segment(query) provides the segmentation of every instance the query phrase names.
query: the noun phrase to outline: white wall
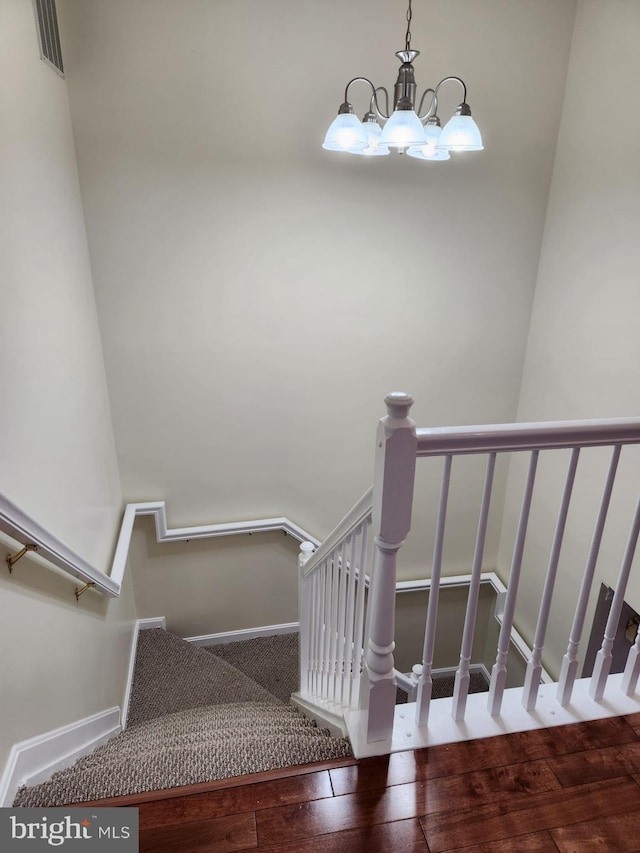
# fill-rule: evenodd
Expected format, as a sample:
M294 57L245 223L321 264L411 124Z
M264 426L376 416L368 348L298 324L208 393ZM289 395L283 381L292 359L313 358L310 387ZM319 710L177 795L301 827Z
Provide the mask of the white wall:
M294 622L298 622L298 542L280 531L258 534L157 544L152 517L142 517L136 521L131 543L130 556L138 615L142 618L164 615L168 630L182 637L196 636Z
M410 672L414 664L422 662L426 615L430 593L425 591L398 594L396 602L396 626L394 658L396 668L405 673ZM443 587L440 592L433 664L434 669L458 670L468 591L463 587ZM495 617L496 592L489 584L481 584L471 659L471 665L484 664L489 673L495 661L500 624ZM524 669L521 657L514 645L510 644L507 665L508 675L507 687L522 686L524 679Z
M121 507L121 496L83 218L65 81L40 60L33 8L30 0L4 0L0 6L0 112L2 119L0 154L0 288L2 309L0 343L0 491L100 568L108 568ZM90 591L76 605L73 579L64 578L26 559L17 565L13 575L0 571L1 695L0 767L13 743L121 703L134 608L129 585L120 601L109 603Z
M323 134L336 112L347 80L360 73L392 87L404 38L404 8L379 0L315 3L143 0L62 0L59 6L76 145L123 488L126 499L167 498L171 525L283 514L323 537L371 481L375 427L386 391L401 388L413 392L420 425L511 420L515 414L575 8L574 0L445 0L415 6L412 44L423 51L415 65L422 87L452 72L467 79L471 107L484 132L486 151L445 163L419 163L403 158L345 158L321 150ZM406 552L403 575L423 575L428 544L419 539ZM453 508L464 544L472 540L474 523L464 506ZM442 96L443 116L460 100L456 89ZM419 487L425 501L437 486L421 477ZM363 113L368 97L355 93L355 107ZM488 564L495 563L496 539L489 547ZM463 559L455 553L450 569Z
M634 0L581 0L578 7L566 90L517 419L532 420L640 416L640 336L637 329L640 312L640 172L637 153L640 146L640 116L633 106L633 86L640 74L637 34L640 30L640 4ZM555 613L558 617L549 635L548 665L555 671L568 639L567 621L573 610L605 476L608 454L582 454L561 567L566 579L559 585ZM567 466L566 458L541 469L522 593L524 608L520 616L522 631L531 638L560 490ZM615 491L597 573L596 588L601 580L614 587L640 482L640 454L635 448L623 451L621 477ZM515 503L508 503L500 569L505 573L513 531ZM637 556L627 599L635 609L640 609L640 567Z

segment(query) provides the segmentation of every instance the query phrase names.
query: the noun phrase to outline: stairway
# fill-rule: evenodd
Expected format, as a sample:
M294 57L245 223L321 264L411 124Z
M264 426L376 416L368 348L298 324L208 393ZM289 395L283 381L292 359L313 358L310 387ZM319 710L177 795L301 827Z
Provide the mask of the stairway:
M277 768L352 756L348 740L332 737L283 700L292 676L292 639L265 638L264 642L253 640L224 647L199 648L160 628L140 632L127 729L45 783L19 789L13 805L25 807L52 807L239 776ZM261 679L262 685L240 669L243 665ZM278 676L277 660L283 665L284 673ZM222 658L229 655L237 666Z

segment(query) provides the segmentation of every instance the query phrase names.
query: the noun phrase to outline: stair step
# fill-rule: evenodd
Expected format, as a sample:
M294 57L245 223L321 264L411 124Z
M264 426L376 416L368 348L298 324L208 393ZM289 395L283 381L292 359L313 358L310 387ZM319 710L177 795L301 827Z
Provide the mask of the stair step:
M230 663L161 629L141 631L135 670L129 724L121 734L77 761L73 767L57 772L48 782L19 790L14 805L26 807L62 806L72 803L135 795L190 785L210 785L215 781L328 760L352 760L351 746L346 739L331 737L291 705L285 704Z
M129 729L77 762L73 768L56 773L49 782L19 791L15 805L31 807L64 805L68 803L99 799L204 782L322 760L351 758L352 754L347 739L330 738L294 708L280 703L244 703L191 709L162 717Z
M140 631L131 700L127 725L131 726L191 707L252 701L278 703L277 698L231 664L163 629L159 628Z

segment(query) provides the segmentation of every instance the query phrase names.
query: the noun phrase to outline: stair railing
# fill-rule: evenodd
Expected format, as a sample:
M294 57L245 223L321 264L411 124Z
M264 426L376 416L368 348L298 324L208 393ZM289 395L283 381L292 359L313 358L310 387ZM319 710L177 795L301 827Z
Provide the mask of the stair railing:
M571 453L554 531L537 619L531 657L527 664L521 704L528 713L535 710L542 670L541 661L567 518L581 449L592 447L611 447L611 457L581 585L568 647L563 660L557 692L557 702L565 708L570 702L578 671L578 651L622 447L640 443L640 419L623 418L608 420L478 426L417 430L417 457L443 456L445 460L432 570L432 589L426 623L422 670L417 692L416 723L419 728L427 725L432 684L431 674L437 613L437 589L440 579L443 534L447 511L447 497L452 463L455 455L486 454L487 462L459 665L456 675L451 715L458 723L464 720L469 684L469 664L476 616L478 581L481 569L496 455L505 452L526 452L530 456L513 549L495 661L491 674L487 711L492 718L500 714L507 680L507 658L523 564L523 556L540 453L553 449L570 449ZM627 546L601 650L598 654L589 692L592 698L601 699L612 662L611 651L640 528L640 499L631 524ZM635 690L640 663L636 662L640 647L639 642L629 658L628 671L636 676L626 675L626 690L629 694Z
M417 429L409 414L413 400L408 394L394 393L386 396L387 413L378 426L373 492L364 496L314 555L304 551L301 560L301 695L316 703L323 701L337 713L357 711L358 724L366 742L392 741L397 676L393 660L397 554L410 530L416 458L443 457L444 461L435 536L421 675L418 680L415 708L415 726L424 732L429 716L439 591L444 557L444 539L454 456L474 454L487 457L459 661L451 707L453 721L464 722L470 681L470 664L496 460L499 453L519 451L530 455L513 550L495 662L491 674L487 713L494 718L500 714L507 680L506 662L514 620L526 538L540 454L546 450L563 448L571 451L548 562L531 655L520 700L526 712L534 712L542 673L542 655L567 518L581 449L591 447L610 447L612 453L557 690L557 702L568 706L577 676L578 650L622 446L640 443L640 419L624 419ZM594 700L601 700L612 662L611 651L640 530L640 500L631 527L606 630L588 691ZM640 673L640 631L628 658L621 689L629 696L635 691ZM370 575L370 588L365 596L365 574Z
M356 708L363 657L365 629L366 587L370 558L370 532L372 509L372 491L370 487L314 554L312 543L302 543L299 563L300 573L300 696L305 700L320 701L329 712L342 717L343 709Z
M376 441L376 456L373 486L341 521L315 554L309 557L310 550L302 550L300 580L301 696L340 716L349 709L370 708L370 740L379 740L393 722L396 688L393 656L394 638L395 603L397 554L410 528L416 453L415 423L407 416L413 399L404 393L391 393L385 398L388 414L379 423ZM371 585L365 596L368 576Z

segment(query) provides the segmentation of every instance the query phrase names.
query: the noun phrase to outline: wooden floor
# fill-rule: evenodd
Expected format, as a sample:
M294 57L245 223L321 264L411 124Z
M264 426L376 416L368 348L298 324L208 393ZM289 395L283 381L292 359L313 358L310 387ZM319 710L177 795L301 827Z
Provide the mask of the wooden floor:
M195 787L186 793L185 789L109 801L109 805L136 805L140 811L140 851L193 851L197 853L229 853L233 851L271 851L275 853L366 853L465 851L469 853L575 853L640 851L640 714L394 754L389 757L329 764ZM246 785L246 779L260 779Z

